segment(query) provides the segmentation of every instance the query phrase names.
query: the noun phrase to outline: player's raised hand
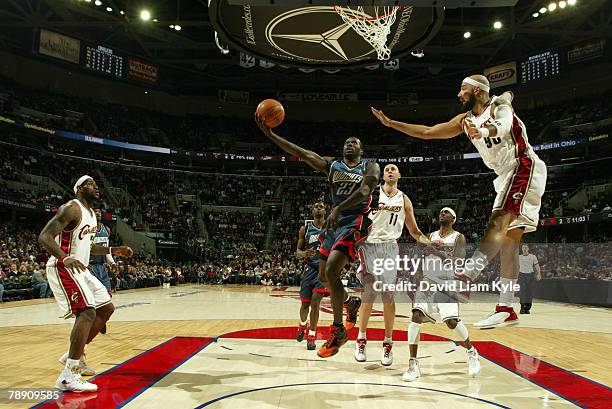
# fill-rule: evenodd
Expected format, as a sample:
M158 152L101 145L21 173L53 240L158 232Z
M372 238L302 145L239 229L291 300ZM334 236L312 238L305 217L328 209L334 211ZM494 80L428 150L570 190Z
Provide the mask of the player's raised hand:
M118 247L112 247L112 255L115 255L125 257L130 257L133 255L133 251L130 247L126 246L122 246Z
M339 212L338 207L334 207L331 211L324 224L322 228L326 229L335 228L337 225L338 220L339 216Z
M391 126L391 120L384 114L382 110L377 110L376 108L372 107L371 106L371 111L373 114L384 126L389 127Z
M259 128L266 136L270 136L271 132L271 128L265 125L262 117L256 113L254 115L254 119L256 123Z
M312 257L316 254L315 250L311 248L309 248L305 250L300 252L300 257L306 259L308 259Z

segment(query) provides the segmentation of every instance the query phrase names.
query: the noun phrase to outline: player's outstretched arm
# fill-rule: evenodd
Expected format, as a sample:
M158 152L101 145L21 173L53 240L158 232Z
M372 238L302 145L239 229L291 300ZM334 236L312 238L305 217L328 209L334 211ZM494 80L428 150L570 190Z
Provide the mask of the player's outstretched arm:
M87 269L80 261L70 257L66 257L67 255L59 246L55 239L61 232L69 226L75 228L78 224L81 217L81 212L79 207L74 203L68 203L61 206L55 216L48 222L39 235L38 240L41 245L52 255L59 260L64 260L65 267L73 268L79 272Z
M425 244L430 244L431 242L428 237L428 236L423 233L418 226L414 214L413 206L411 200L404 194L405 223L405 224L410 234L418 243Z
M326 221L325 226L328 228L335 226L340 213L342 211L352 207L358 204L368 197L372 193L378 182L380 174L380 166L375 162L368 162L361 184L348 198L332 209L332 210Z
M397 130L410 136L422 139L449 139L459 135L463 132L462 127L462 121L465 117L465 113L459 114L449 121L447 122L431 126L412 124L393 120L389 118L380 110L371 107L371 110L374 116L384 125Z
M328 173L328 168L331 158L329 157L323 157L312 151L303 148L281 137L273 132L272 129L265 125L261 117L255 114L255 121L259 128L269 139L286 152L302 159L310 166L314 169L322 172L326 174Z
M96 245L92 245L90 250L91 254L96 255L113 255L125 257L130 257L133 255L133 251L129 246L108 247Z
M466 255L466 239L464 235L463 234L459 234L456 240L454 249L453 254L453 258L459 258L464 259Z

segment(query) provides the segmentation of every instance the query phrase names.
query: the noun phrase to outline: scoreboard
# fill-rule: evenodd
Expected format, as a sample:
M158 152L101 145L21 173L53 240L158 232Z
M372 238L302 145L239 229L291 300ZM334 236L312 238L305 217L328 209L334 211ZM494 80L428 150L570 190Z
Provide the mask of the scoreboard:
M541 53L529 57L520 63L521 82L526 83L535 80L539 80L558 75L560 74L560 56L558 52L554 51L549 51Z
M94 47L87 45L85 49L85 56L84 65L87 69L112 76L118 78L123 78L125 61L125 58L115 53L112 49L101 46Z

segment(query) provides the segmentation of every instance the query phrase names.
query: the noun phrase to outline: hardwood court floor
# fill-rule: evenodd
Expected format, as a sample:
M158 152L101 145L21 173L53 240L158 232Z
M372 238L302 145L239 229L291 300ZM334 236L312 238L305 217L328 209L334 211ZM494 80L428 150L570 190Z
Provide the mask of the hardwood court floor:
M292 407L304 396L322 396L333 391L339 392L332 402L339 407L356 407L349 397L356 392L342 382L369 384L360 387L368 397L364 402L397 392L398 388L381 384L402 384L401 374L406 368L408 355L406 342L397 341L394 348L395 362L387 372L379 366L367 371L352 359L354 341L349 341L337 356L320 363L313 351L305 351L305 343L299 344L289 339L273 341L257 331L238 339L222 338L191 357L177 371L170 371L152 388L147 389L127 406L134 407L160 407L162 402L173 401L175 407L195 407L223 396L239 393L240 397L215 401L214 407L243 407L250 403L252 407ZM195 339L215 338L235 331L269 328L295 327L299 306L294 287L284 291L250 286L185 286L180 288L140 290L116 294L113 300L117 309L109 324L109 333L97 337L86 352L88 361L99 373L110 369L175 337L187 337ZM515 364L527 373L537 373L540 360L604 385L612 385L612 311L608 309L575 306L553 303L536 303L530 316L521 316L521 326L484 331L476 330L468 326L473 341L493 341L523 353ZM48 388L52 386L61 368L56 359L66 351L72 322L61 320L55 302L35 300L0 305L0 388ZM421 367L431 376L422 378L424 388L444 384L444 391L426 392L421 388L419 402L429 402L427 407L447 407L449 397L461 395L466 400L457 407L474 407L487 402L473 401L473 396L508 407L571 407L571 403L500 367L483 360L483 374L474 380L464 379L464 352L459 349L449 354L449 342L423 342L420 355L433 357L429 364ZM460 307L464 321L470 324L491 312L492 304L470 304ZM411 306L399 303L395 328L405 333ZM421 332L451 339L454 334L441 324L424 326ZM217 386L184 391L179 387L185 380L185 372L194 385L206 385L207 379ZM373 339L368 344L369 362L379 358L380 342ZM393 407L402 402L416 404L405 397L397 400L376 400L377 404ZM270 390L264 394L258 389L294 383L291 390ZM324 306L321 313L321 327L330 324L328 309ZM383 328L382 317L373 316L370 328ZM239 379L225 379L223 373L251 373ZM9 403L1 407L28 407L33 404ZM85 407L101 407L92 399L81 404ZM257 356L273 357L267 362L259 362ZM314 400L311 407L325 405L324 401ZM282 331L291 339L294 328ZM403 388L399 394L414 393Z

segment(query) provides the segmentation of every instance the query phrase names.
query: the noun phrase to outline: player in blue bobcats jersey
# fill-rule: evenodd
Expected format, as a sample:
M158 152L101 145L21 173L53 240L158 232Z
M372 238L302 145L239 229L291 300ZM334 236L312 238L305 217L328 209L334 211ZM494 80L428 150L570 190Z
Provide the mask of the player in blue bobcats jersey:
M336 354L341 346L347 341L348 335L343 322L343 305L347 307L347 326L354 327L361 300L355 297L348 297L340 278L345 265L354 260L356 255L356 248L367 236L369 224L366 215L371 205L375 209L378 204L372 196L373 191L378 193L378 184L380 169L376 162L362 160L363 151L361 141L355 137L346 138L343 149L343 157L340 161L329 157L322 157L316 153L298 146L279 136L263 123L262 118L255 113L255 121L260 129L269 139L286 152L301 159L314 169L327 174L329 179L333 207L324 225L324 241L320 250L320 281L329 289L333 312L333 321L327 341L318 351L319 356L325 358Z
M92 255L90 257L89 268L91 272L105 287L110 295L112 296L110 278L106 268L105 264L114 265L116 264L111 254L101 255ZM93 243L96 245L106 247L110 247L110 229L101 223L101 209L95 209L96 218L98 222L98 231L93 239ZM100 331L104 335L107 329L105 324Z
M319 308L322 297L330 293L319 280L319 269L321 237L322 229L325 219L325 204L321 201L314 204L312 208L312 215L314 220L307 220L303 226L299 230L296 256L304 260L304 271L300 287L300 298L301 302L300 315L300 323L296 337L297 341L301 342L308 330L307 341L307 350L314 350L316 347L315 342L316 332L319 316ZM310 308L310 323L307 322L309 310Z

